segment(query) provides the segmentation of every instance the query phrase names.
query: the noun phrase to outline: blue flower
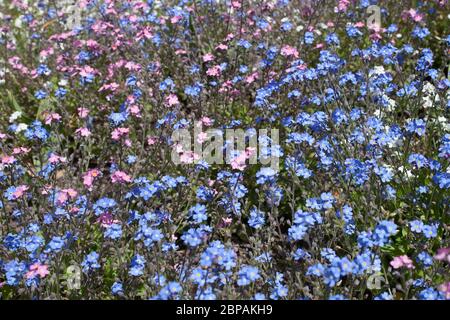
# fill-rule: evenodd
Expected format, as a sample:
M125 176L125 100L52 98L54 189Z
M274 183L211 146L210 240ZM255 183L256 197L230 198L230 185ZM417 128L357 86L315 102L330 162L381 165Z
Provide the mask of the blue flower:
M25 248L29 253L33 253L34 252L44 245L45 242L42 236L37 235L33 235L25 239Z
M204 186L201 186L197 189L196 194L196 195L199 200L206 201L210 201L213 199L214 195L214 191Z
M415 37L421 39L423 39L429 35L430 33L430 31L425 27L422 28L418 26L416 26L413 30L412 34L414 38Z
M375 174L377 174L380 178L380 179L383 183L387 183L391 181L393 177L393 171L392 169L385 166L376 166L374 169Z
M189 210L189 214L191 218L195 221L195 223L199 224L207 220L208 218L206 212L206 206L202 204L196 204L195 206L190 209Z
M36 69L38 75L47 75L47 76L51 74L51 70L48 67L48 66L44 64L40 64L37 69L37 71Z
M339 267L335 266L331 265L333 266L326 267L323 273L323 279L325 284L330 287L334 287L341 278L341 275Z
M306 32L305 33L304 39L305 43L306 44L312 44L314 41L314 33L309 31L308 31Z
M414 119L408 121L406 126L406 130L410 133L415 133L420 136L422 136L425 134L426 124L424 120L420 119Z
M393 296L389 293L388 292L384 292L374 298L374 300L393 300Z
M348 300L344 295L338 294L337 295L333 295L329 296L328 300Z
M257 183L258 184L262 184L274 182L277 174L276 171L269 167L263 167L256 173Z
M302 260L306 258L307 259L311 257L311 255L306 251L304 249L298 248L292 255L294 260L297 261Z
M298 224L290 227L288 231L289 238L293 240L302 240L306 234L308 227L304 225Z
M187 246L195 247L201 244L204 235L205 235L203 231L202 230L198 228L198 229L191 228L182 235L181 238Z
M172 281L174 282L170 282L160 290L158 294L158 295L154 298L163 300L172 299L176 299L178 295L182 290L182 289L181 285L177 282Z
M96 202L94 203L93 208L95 212L96 215L99 215L114 208L117 204L117 203L114 199L105 197L100 199Z
M200 286L204 286L206 282L207 279L206 279L208 272L208 271L201 268L195 268L192 272L189 278L192 282Z
M443 293L438 291L433 288L427 288L423 290L418 294L418 298L421 300L443 300Z
M264 225L265 221L265 217L264 219L265 213L255 208L253 208L250 212L250 218L249 216L248 222L249 226L256 229L259 229Z
M303 162L296 158L297 157L288 156L285 161L286 167L287 168L293 172L296 176L305 178L306 179L310 178L313 174L312 170L308 169Z
M379 247L386 245L389 241L389 237L396 234L397 232L397 225L391 221L383 220L376 226L372 235L372 242L376 245L381 246Z
M274 289L273 290L270 295L270 298L274 300L277 300L281 298L285 298L288 294L288 287L280 282L281 281L277 281L277 282Z
M422 221L418 220L412 220L414 221L410 221L409 223L411 230L412 231L417 233L421 233L423 230L424 223Z
M417 257L417 261L421 262L425 267L429 267L433 265L433 258L431 255L424 251L421 251Z
M31 140L35 140L46 141L50 136L49 132L43 127L41 122L37 121L34 121L31 126L30 126L25 130L24 135L27 139Z
M123 294L123 286L121 282L114 282L111 288L111 293L114 295L119 295Z
M449 189L450 187L450 173L444 172L440 173L438 173L433 176L433 182L439 186L439 188L444 189Z
M437 225L424 225L422 231L424 236L428 239L433 238L437 236Z
M240 286L245 286L259 279L260 277L258 268L256 267L245 265L246 266L242 266L238 273L238 277L237 284Z
M144 270L146 261L145 262L145 258L141 255L138 254L133 257L130 265L129 274L133 276L138 276L143 275Z
M353 273L353 272L355 268L353 261L351 261L347 258L346 257L339 259L338 264L340 271L342 275L347 275Z
M83 268L83 272L85 272L86 273L95 269L99 269L101 267L99 263L98 262L99 254L94 251L87 255L81 264L81 265Z
M36 99L40 100L45 99L48 95L49 94L45 91L43 90L39 90L34 94L36 95L34 95Z
M372 258L370 253L369 252L365 252L357 255L354 260L354 273L360 275L367 271L368 269L372 267Z
M105 232L105 237L107 238L114 239L118 239L121 237L122 233L122 228L120 224L119 224L114 223L107 227L107 228Z
M324 266L320 263L318 263L308 267L306 274L307 276L311 276L311 275L320 277L321 276L322 276L325 270Z
M413 153L409 155L408 159L408 163L409 163L416 166L419 169L427 166L428 164L428 159L424 156L420 154Z
M61 250L65 245L65 241L62 237L58 236L54 236L47 245L47 246L44 252L48 253L52 252L56 252L54 253L61 251Z
M11 286L17 286L25 274L26 270L27 271L25 263L17 260L12 260L4 264L3 268L5 272L6 278L6 283Z
M260 293L257 293L255 294L253 299L256 300L267 300L266 296L264 294Z
M108 118L111 124L115 126L119 126L120 125L126 121L128 117L128 114L123 112L119 113L111 113Z

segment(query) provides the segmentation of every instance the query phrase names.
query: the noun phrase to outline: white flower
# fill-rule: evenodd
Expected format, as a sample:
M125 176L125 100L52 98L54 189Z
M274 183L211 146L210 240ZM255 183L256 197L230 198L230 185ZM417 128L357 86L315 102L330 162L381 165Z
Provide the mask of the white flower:
M374 68L369 71L369 77L371 77L375 75L375 76L383 74L386 72L383 66L375 66Z
M403 174L403 176L408 180L410 179L415 176L412 174L411 170L404 170L406 169L402 166L398 168L398 171Z
M20 116L21 118L22 112L18 111L17 111L13 113L12 113L9 119L9 122L12 123L16 121Z
M15 132L17 133L27 130L28 126L28 125L24 123L20 123L17 127Z
M437 120L440 125L442 125L443 129L446 131L450 131L450 123L446 117L444 116L439 116Z

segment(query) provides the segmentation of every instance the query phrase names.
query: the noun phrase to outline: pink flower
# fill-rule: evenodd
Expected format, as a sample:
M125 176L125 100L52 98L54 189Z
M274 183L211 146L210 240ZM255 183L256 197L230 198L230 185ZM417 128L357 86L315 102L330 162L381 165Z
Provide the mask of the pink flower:
M238 1L232 1L231 4L233 8L237 9L241 8L241 3Z
M131 177L124 172L120 171L115 171L113 175L111 177L112 182L115 183L129 183L132 181Z
M49 274L48 267L47 265L43 265L38 262L30 266L30 271L27 272L26 277L28 279L33 278L38 275L41 278L43 278Z
M112 139L117 141L118 140L122 137L125 136L127 136L129 132L129 128L115 128L111 134Z
M216 50L224 50L224 51L228 49L228 46L224 44L218 44L220 45L216 46Z
M208 117L202 117L201 120L202 124L206 126L211 126L213 124L214 120L213 120Z
M219 76L221 71L221 69L219 65L218 65L211 67L207 69L206 74L209 76L213 76L211 77L218 76Z
M343 12L345 12L347 10L348 6L350 3L350 1L348 0L340 0L338 6L338 11Z
M183 163L187 164L191 164L200 159L200 156L197 154L191 151L185 151L187 152L183 152L180 156L180 161Z
M445 298L448 300L450 300L450 280L449 282L441 284L438 289L445 294Z
M80 137L87 137L91 135L91 133L89 129L87 128L78 128L77 130L76 128L75 134L79 136Z
M283 46L281 50L281 55L284 56L292 56L296 58L298 58L299 54L296 48L292 47L288 45L284 46Z
M3 156L1 159L1 163L4 165L8 165L13 164L16 160L16 158L12 156Z
M102 173L97 169L91 169L93 170L89 170L83 177L83 183L90 191L95 178L99 176Z
M450 263L450 247L446 248L442 248L438 249L437 254L433 257L437 260L444 261L446 261Z
M128 61L127 63L126 61L125 67L127 70L132 71L140 71L142 67L141 66L141 65L132 61Z
M423 20L423 15L421 14L416 10L411 8L411 9L406 12L411 18L415 22L419 22Z
M96 74L97 72L96 70L89 66L84 66L80 69L79 74L82 77L88 77L88 76Z
M231 166L234 170L235 169L242 171L245 169L246 165L246 160L249 159L254 152L255 150L255 148L247 148L247 149L236 157L231 161Z
M408 269L414 269L413 261L406 255L404 255L395 257L394 258L390 263L390 264L394 269L398 269L402 267L406 267Z
M182 19L182 17L177 15L178 16L173 16L170 20L172 24L176 24L178 22Z
M176 105L179 104L179 100L177 96L174 94L170 94L166 99L167 104L170 106Z
M206 132L202 132L198 134L197 138L197 142L201 144L206 141L207 137L207 133Z
M225 40L228 41L232 40L233 38L234 40L235 35L233 33L229 33L226 38Z
M65 203L69 198L74 199L77 195L78 194L75 190L71 189L64 189L59 192L57 196L57 201L58 205L61 205Z
M182 144L178 144L178 143L173 146L173 147L178 154L179 152L179 154L184 152L183 149L183 148Z
M203 57L203 62L207 62L212 61L215 59L214 55L213 55L209 53L207 55L206 53Z
M43 50L40 52L40 56L44 58L46 58L51 55L55 53L54 52L53 48L50 47L50 48Z
M112 92L116 91L119 87L120 86L116 83L112 83L108 84L104 84L101 88L100 86L99 92L107 90L110 90Z
M101 214L97 220L101 225L103 227L108 227L114 223L118 223L120 221L113 219L113 218L112 214L109 212L105 212Z
M147 138L147 142L149 145L153 145L158 141L158 137L155 137L151 136Z
M131 105L127 110L132 114L138 117L140 117L140 107L137 105Z
M88 115L90 111L88 110L90 109L84 108L79 108L77 109L78 113L78 116L82 119L86 118Z
M24 147L17 147L13 149L13 154L15 155L26 154L30 152L31 150L31 149Z
M45 124L49 125L54 121L58 122L59 121L60 121L62 117L57 113L53 113L48 115L47 115L45 119Z
M226 227L230 225L231 225L232 221L233 221L231 217L225 217L227 218L222 218L222 220L219 224L220 229L221 228Z
M251 74L245 78L245 82L249 84L253 83L258 77L258 73L256 72L255 72Z
M29 189L29 187L24 185L20 185L22 186L17 187L13 193L14 200L15 199L17 199L23 196L25 192Z
M65 157L61 157L57 155L54 153L52 153L49 158L48 161L49 163L53 164L62 163L66 162L67 159Z

